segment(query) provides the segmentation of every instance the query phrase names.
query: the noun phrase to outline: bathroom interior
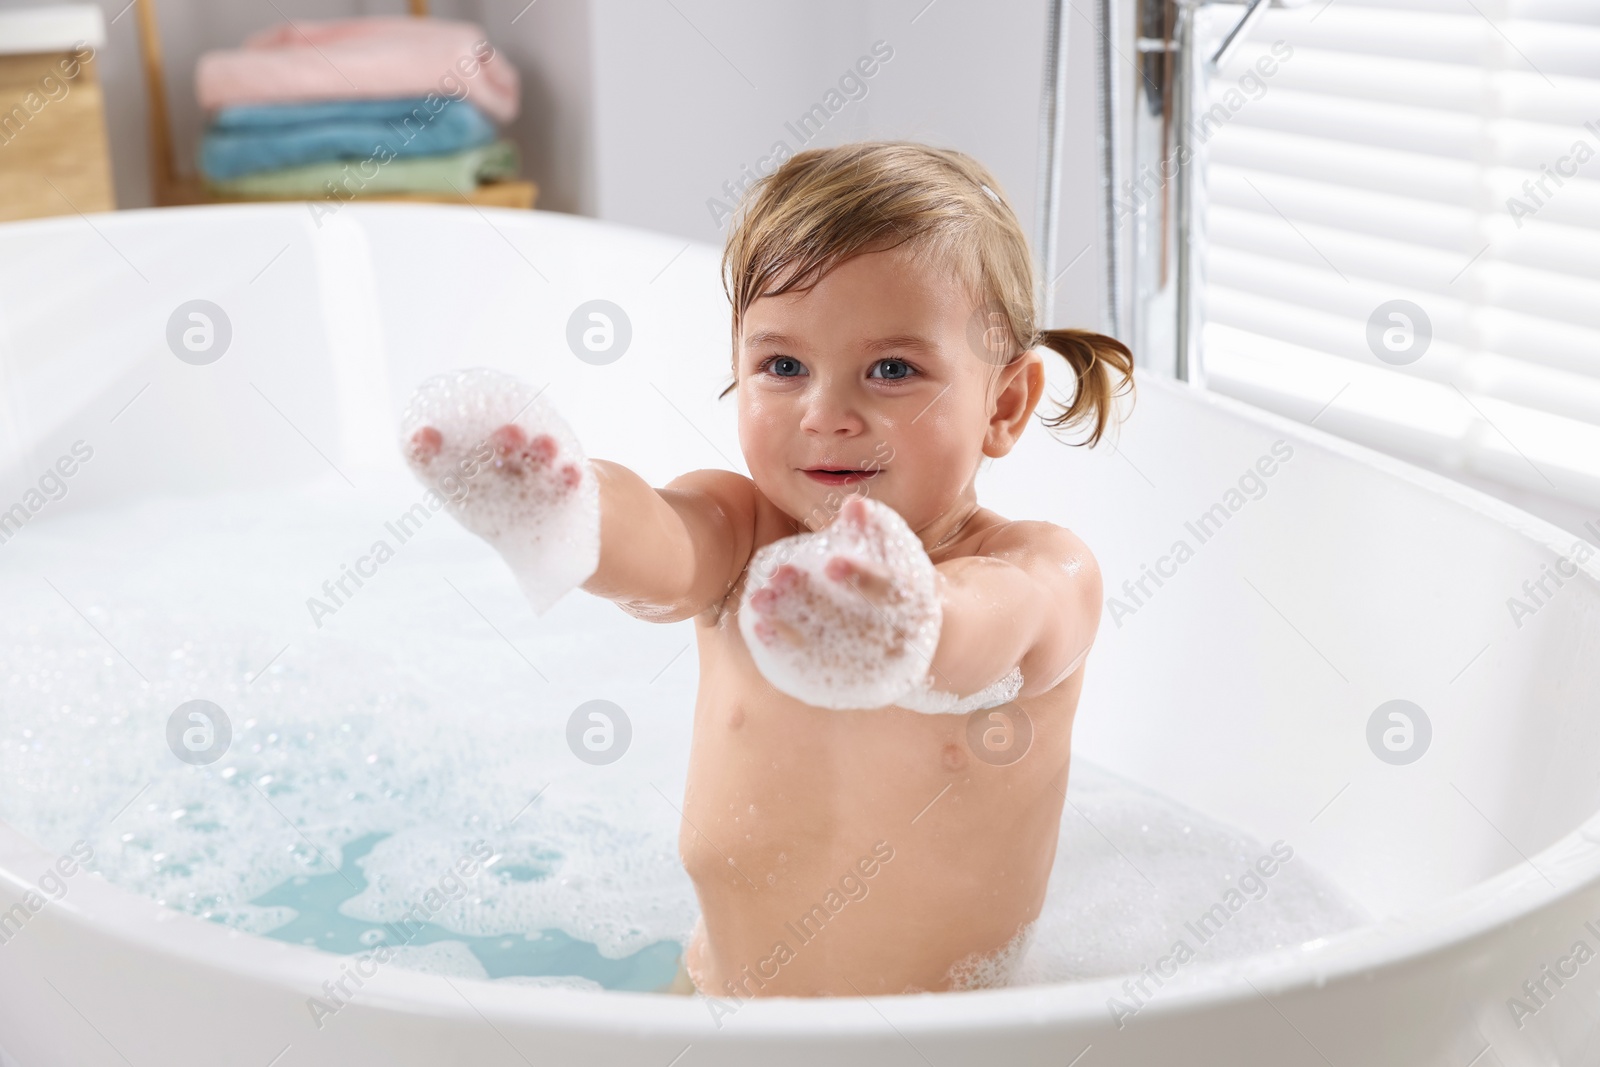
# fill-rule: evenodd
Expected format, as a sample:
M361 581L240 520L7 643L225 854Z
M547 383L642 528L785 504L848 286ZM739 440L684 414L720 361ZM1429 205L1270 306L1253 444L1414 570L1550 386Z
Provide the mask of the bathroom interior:
M0 1067L119 1064L1057 1064L1507 1065L1600 1063L1600 824L1600 162L1600 8L1588 0L490 0L105 0L97 5L0 0ZM670 991L702 908L679 852L699 675L692 622L647 623L579 590L537 605L494 549L427 504L401 449L409 398L427 380L485 367L547 392L591 455L624 463L655 487L703 467L748 473L731 396L723 243L755 183L802 150L880 139L958 148L991 169L1033 252L1043 326L1102 331L1133 350L1137 390L1117 428L1092 447L1068 447L1038 426L976 477L987 508L1072 529L1095 552L1105 589L1077 712L1055 857L1033 935L1004 982L896 995L802 996ZM1072 395L1073 371L1050 359L1050 397Z

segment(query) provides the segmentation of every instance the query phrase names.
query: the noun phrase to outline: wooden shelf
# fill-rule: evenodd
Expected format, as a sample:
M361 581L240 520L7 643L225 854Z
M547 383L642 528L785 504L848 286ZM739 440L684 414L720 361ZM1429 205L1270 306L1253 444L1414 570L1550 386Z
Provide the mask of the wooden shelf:
M391 193L354 196L355 200L366 202L411 202L503 207L530 210L536 201L537 185L531 181L515 180L489 183L478 186L465 194ZM177 179L166 190L166 196L160 206L178 206L215 203L273 202L319 202L324 198L299 196L270 197L257 195L233 197L214 194L194 178ZM329 200L329 204L348 202Z

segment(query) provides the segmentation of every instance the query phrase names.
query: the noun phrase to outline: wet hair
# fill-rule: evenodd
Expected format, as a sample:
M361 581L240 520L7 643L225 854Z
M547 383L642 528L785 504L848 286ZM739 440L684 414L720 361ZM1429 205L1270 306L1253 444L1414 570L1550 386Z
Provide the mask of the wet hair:
M905 245L949 265L981 304L978 334L994 354L983 356L997 366L1008 365L1030 349L1046 346L1064 357L1075 373L1078 388L1058 416L1042 420L1053 429L1091 421L1094 428L1084 444L1095 445L1105 431L1116 395L1134 390L1132 353L1120 340L1082 329L1040 329L1036 320L1034 267L1024 232L988 169L961 152L908 142L861 142L800 152L753 186L736 214L723 255L723 284L732 305L732 333L735 379L718 397L736 388L739 343L744 315L757 298L810 289L835 267L855 256ZM984 323L1003 328L994 337Z

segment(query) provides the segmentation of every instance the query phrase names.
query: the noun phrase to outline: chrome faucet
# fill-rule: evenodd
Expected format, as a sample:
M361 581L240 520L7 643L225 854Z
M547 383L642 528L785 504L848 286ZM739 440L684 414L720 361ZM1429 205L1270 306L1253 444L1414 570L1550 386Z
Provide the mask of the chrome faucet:
M1205 318L1205 148L1195 135L1194 119L1204 111L1210 77L1228 61L1272 5L1295 8L1309 0L1134 0L1133 103L1130 116L1120 106L1121 65L1130 61L1121 36L1118 0L1098 0L1097 138L1100 178L1099 216L1104 272L1104 329L1130 344L1139 366L1204 387L1205 380L1201 333ZM1056 261L1060 136L1065 103L1066 0L1052 0L1047 31L1041 137L1038 227L1044 320L1051 321L1050 292ZM1202 8L1242 7L1242 13L1219 37L1212 19L1201 19ZM1131 141L1132 179L1123 176L1124 139Z

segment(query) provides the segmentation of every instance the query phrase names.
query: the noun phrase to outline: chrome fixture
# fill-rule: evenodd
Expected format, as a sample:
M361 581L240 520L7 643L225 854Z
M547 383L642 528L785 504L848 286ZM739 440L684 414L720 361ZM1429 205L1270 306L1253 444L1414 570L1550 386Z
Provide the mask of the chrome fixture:
M1206 187L1204 145L1196 136L1195 119L1204 109L1210 77L1226 64L1272 5L1295 8L1307 0L1098 0L1096 117L1100 186L1099 216L1104 270L1104 328L1130 345L1140 366L1201 386L1206 382L1199 334L1204 324ZM1041 114L1038 219L1042 321L1054 326L1052 292L1057 260L1061 138L1065 101L1066 0L1050 0ZM1218 36L1216 20L1202 17L1207 10L1243 6L1243 12ZM1131 118L1121 110L1120 82L1127 64L1134 66ZM1121 37L1119 7L1130 2L1135 16L1132 49ZM1125 157L1131 168L1131 178L1123 175Z

